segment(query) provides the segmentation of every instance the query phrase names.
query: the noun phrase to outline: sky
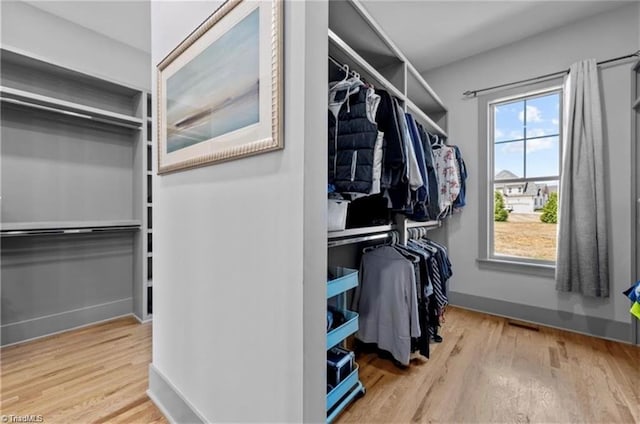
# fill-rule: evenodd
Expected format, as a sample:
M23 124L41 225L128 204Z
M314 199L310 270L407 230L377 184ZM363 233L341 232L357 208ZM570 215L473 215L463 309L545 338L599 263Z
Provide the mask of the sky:
M559 122L560 92L530 99L501 104L495 107L494 136L494 157L495 175L504 169L510 171L519 177L536 177L553 176L559 174ZM526 156L525 153L525 136L526 138Z

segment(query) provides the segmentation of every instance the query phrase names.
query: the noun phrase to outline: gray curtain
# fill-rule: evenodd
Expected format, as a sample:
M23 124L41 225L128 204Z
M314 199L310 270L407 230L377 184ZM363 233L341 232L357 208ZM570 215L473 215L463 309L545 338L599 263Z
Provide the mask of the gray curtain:
M604 147L597 63L594 59L574 63L565 82L563 126L563 153L558 217L559 218L557 260L556 267L556 289L562 291L577 292L590 297L609 297L609 281L607 235L606 198L604 184Z

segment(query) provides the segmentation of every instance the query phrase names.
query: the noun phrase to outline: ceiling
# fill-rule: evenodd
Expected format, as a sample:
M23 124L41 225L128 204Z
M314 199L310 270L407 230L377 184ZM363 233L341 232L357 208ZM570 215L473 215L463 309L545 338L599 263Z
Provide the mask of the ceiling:
M363 4L388 35L421 73L525 38L630 3L623 1L458 1L388 1L362 0Z
M111 38L140 50L150 53L151 49L150 0L113 1L98 0L64 1L34 0L24 0L28 4Z
M362 0L365 6L384 30L415 66L422 72L567 24L628 3L624 1L480 1L434 1L428 0L398 1ZM140 50L150 53L151 48L150 31L150 0L115 1L95 0L67 1L25 0L31 5Z

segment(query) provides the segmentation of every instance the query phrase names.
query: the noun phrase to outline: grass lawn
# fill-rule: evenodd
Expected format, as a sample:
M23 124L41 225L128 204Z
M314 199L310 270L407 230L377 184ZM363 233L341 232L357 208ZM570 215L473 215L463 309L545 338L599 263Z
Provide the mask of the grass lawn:
M542 223L539 219L539 214L527 214L511 213L507 222L494 222L494 239L495 253L505 255L555 261L556 255L556 238L557 224L552 224Z

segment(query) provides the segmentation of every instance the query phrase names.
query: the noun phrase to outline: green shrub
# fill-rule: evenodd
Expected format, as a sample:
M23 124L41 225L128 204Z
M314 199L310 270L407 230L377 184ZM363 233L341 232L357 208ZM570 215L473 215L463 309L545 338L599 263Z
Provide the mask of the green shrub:
M554 192L549 195L549 198L542 210L542 215L541 213L540 219L542 222L547 223L557 224L558 220L557 216L558 204L558 194Z
M503 222L507 221L509 214L505 207L504 202L504 198L501 192L495 191L494 194L494 221L499 222Z

